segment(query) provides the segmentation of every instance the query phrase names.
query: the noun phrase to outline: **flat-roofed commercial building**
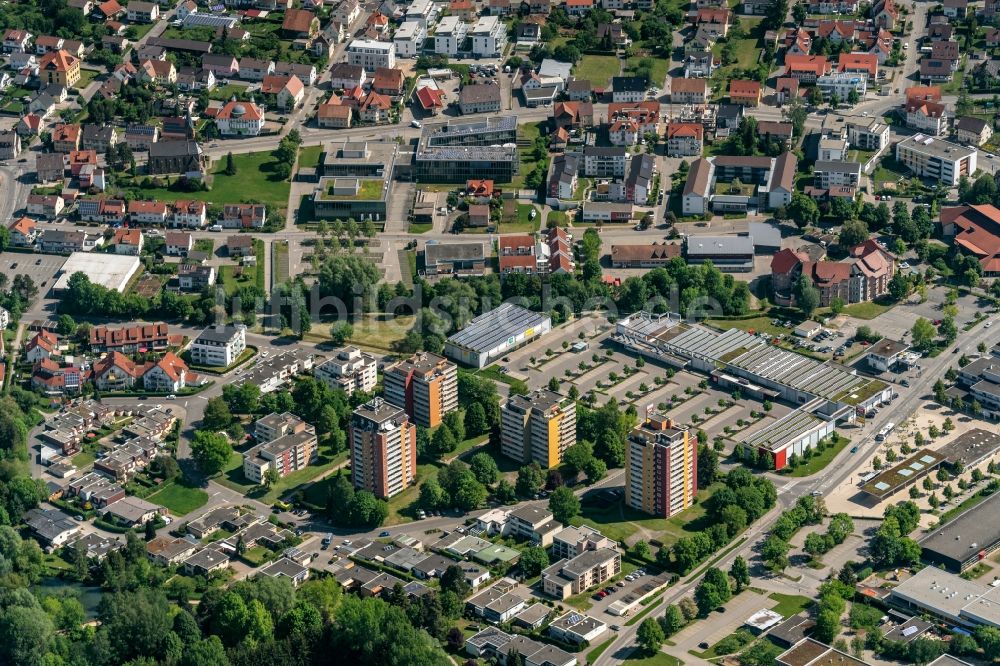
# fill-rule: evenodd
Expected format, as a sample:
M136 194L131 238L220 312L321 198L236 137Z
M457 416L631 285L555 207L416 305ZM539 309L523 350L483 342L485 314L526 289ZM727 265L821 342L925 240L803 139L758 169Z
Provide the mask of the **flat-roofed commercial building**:
M956 186L963 175L969 177L976 171L978 152L976 147L964 146L921 134L918 134L907 138L896 144L896 159L915 173L918 177L931 178L950 186Z
M804 452L814 447L817 443L835 432L835 421L818 417L805 408L796 410L743 439L740 444L744 449L764 454L771 458L774 470L781 470L787 465L792 455L802 456Z
M476 368L483 368L510 351L548 333L551 329L551 318L547 315L529 310L511 303L503 303L498 307L473 319L461 330L449 337L446 342L444 352L451 359Z
M378 397L356 408L353 414L350 429L350 440L352 459L352 477L355 488L371 491L376 497L386 499L403 491L416 480L416 427L409 420L403 409L390 404Z
M576 402L552 391L539 389L526 396L511 395L501 410L501 450L504 455L522 463L536 462L543 468L551 468L560 464L566 448L576 443Z
M974 428L959 435L953 440L938 449L938 453L945 457L945 463L951 467L967 470L977 466L993 457L1000 448L1000 433L993 432L978 428Z
M755 251L752 237L739 235L727 236L702 236L688 235L685 240L684 248L687 262L691 264L702 264L710 261L720 270L726 272L749 272L753 270Z
M633 508L658 517L668 518L692 506L697 492L697 440L690 437L687 426L675 426L671 419L659 414L651 414L645 422L630 433L627 449L625 493L627 504Z
M942 567L954 573L962 573L986 558L1000 547L1000 522L996 521L997 512L1000 508L1000 495L992 494L984 501L950 520L920 541L923 558L932 565Z
M982 625L1000 628L1000 587L988 586L974 580L966 580L957 574L948 572L934 566L929 566L922 569L893 588L888 598L889 604L905 609L910 612L925 613L950 624L971 628Z
M520 159L516 144L517 138L517 116L492 116L484 119L467 119L453 120L424 126L414 156L414 177L419 182L431 182L464 183L470 179L491 179L498 183L508 183L519 173Z
M411 357L401 361L385 369L383 378L385 400L390 404L404 409L417 425L430 428L439 425L444 415L458 408L457 375L457 366L445 358L426 352L419 352Z
M908 458L888 469L881 472L864 483L861 487L862 492L880 501L885 499L913 484L933 471L943 464L945 459L940 453L925 448L918 451Z

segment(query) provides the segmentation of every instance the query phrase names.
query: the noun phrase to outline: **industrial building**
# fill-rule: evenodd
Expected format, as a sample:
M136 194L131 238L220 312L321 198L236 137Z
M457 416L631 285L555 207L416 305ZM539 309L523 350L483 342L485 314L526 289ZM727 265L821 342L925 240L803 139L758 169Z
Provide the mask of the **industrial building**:
M354 488L370 491L378 498L386 499L403 491L416 480L416 426L411 423L403 410L377 397L354 410L350 427L351 469Z
M742 395L760 400L782 400L798 407L796 411L748 438L742 445L766 451L774 458L776 468L781 469L793 452L800 452L832 433L837 423L854 421L858 414L891 401L892 389L882 381L859 376L849 369L823 362L771 345L769 336L752 334L735 328L723 331L684 322L679 315L672 313L657 315L642 311L617 321L614 340L628 350L674 368L698 371L707 374L714 385L723 390L739 390Z
M755 255L753 238L747 235L719 236L697 236L691 235L686 237L684 247L687 264L701 264L710 262L723 272L752 272L754 265L754 259Z
M508 457L521 463L536 462L544 469L558 466L566 449L576 443L576 402L546 389L539 389L527 395L511 395L501 409L501 452Z
M477 368L483 368L505 354L526 344L548 333L551 329L551 318L547 315L529 310L511 303L503 303L498 307L473 319L465 327L448 338L444 350L445 355L458 362Z
M58 278L52 290L58 294L68 289L70 277L77 272L82 272L87 276L91 283L116 291L123 293L129 282L139 271L141 266L140 258L136 256L85 252L72 252L62 267Z
M923 559L933 565L960 574L985 559L1000 547L1000 522L996 521L997 512L1000 508L1000 494L994 493L981 502L938 528L920 541Z
M444 415L458 408L457 366L444 358L427 352L419 352L386 368L383 377L385 400L390 404L404 409L416 425L429 428L439 425Z
M784 469L792 455L801 457L805 451L812 448L821 440L835 433L835 421L815 415L805 407L794 411L742 439L740 446L747 450L753 450L770 457L775 470ZM817 400L809 405L818 405Z
M668 518L692 506L697 494L697 440L690 436L687 426L675 426L671 419L659 414L649 415L645 422L630 433L626 453L626 502L630 507L661 518Z
M953 468L970 469L992 458L1000 447L1000 434L979 428L974 428L958 436L953 440L938 449L938 453L945 457L945 464Z
M890 604L916 614L927 614L952 625L968 628L984 625L1000 628L1000 587L988 586L974 580L967 580L956 574L945 571L934 566L928 566L906 579L891 591L888 600Z

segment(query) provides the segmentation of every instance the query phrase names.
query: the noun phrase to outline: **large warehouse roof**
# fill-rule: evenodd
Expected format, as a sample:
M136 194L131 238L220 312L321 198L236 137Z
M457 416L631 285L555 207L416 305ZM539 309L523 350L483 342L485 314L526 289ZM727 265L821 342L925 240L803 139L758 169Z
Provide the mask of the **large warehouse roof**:
M460 347L482 353L487 352L530 329L541 326L549 320L547 316L510 303L504 303L497 308L474 318L465 328L449 337L448 342Z
M100 253L73 252L62 267L60 276L53 288L57 292L68 288L69 279L74 273L81 272L87 275L91 282L119 292L123 292L129 281L140 269L140 257L134 256Z
M922 548L939 556L961 563L1000 542L1000 521L996 520L997 512L1000 508L1000 494L994 493L982 502L951 520L930 534L920 542Z

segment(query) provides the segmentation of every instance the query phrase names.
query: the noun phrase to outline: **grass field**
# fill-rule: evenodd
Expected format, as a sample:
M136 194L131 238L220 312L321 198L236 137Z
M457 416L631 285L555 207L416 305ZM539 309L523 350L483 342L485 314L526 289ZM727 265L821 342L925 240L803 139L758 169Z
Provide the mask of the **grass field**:
M149 501L165 506L174 516L183 516L203 506L208 502L209 495L203 490L186 486L179 483L172 483L148 497Z
M799 595L791 595L774 592L768 597L778 603L770 609L787 618L804 611L810 607L813 603L811 599L807 597Z
M93 464L95 457L95 452L84 450L72 457L72 464L79 469L83 469L88 466Z
M230 84L216 87L209 94L210 99L220 101L229 101L234 95L238 96L243 94L247 91L247 87L243 85Z
M193 247L194 251L204 252L210 255L214 253L214 239L210 238L203 238L195 240Z
M746 331L757 332L764 332L774 336L781 334L787 335L792 330L787 328L773 325L771 322L772 317L764 316L747 319L726 319L706 320L705 323L710 326L724 330L735 328Z
M873 319L891 309L893 304L882 304L874 302L863 302L849 305L844 307L843 313L859 319L869 320Z
M271 177L277 162L270 151L260 152L234 155L234 160L237 170L236 176L228 176L224 173L226 164L226 159L220 160L214 165L212 187L207 191L186 192L164 188L140 189L142 197L170 202L182 199L191 199L209 202L240 202L253 200L262 202L273 208L286 209L291 185L287 180L281 180ZM269 210L269 216L275 214Z
M368 315L359 322L354 322L354 330L349 342L355 345L389 351L393 350L396 343L404 339L409 330L413 327L415 317L411 315L400 315L388 320L385 315Z
M626 68L631 71L638 67L640 62L645 59L651 61L652 65L650 77L650 85L663 89L667 75L669 72L670 60L661 56L654 56L650 55L642 56L637 56L630 57L626 62Z
M319 145L315 146L301 147L299 157L299 167L314 168L319 166L320 161L323 150L323 145Z
M80 71L80 78L74 87L81 91L85 89L99 74L96 70L82 69Z
M617 56L591 55L584 55L575 67L574 76L579 79L590 80L592 87L603 87L608 85L612 77L620 74L620 61Z
M550 210L546 217L546 225L548 226L553 223L557 226L564 227L568 225L568 215L563 211Z
M625 659L623 663L632 666L683 666L684 662L680 659L662 652L657 652L651 655L640 648L633 652L633 656Z
M433 228L433 224L427 223L415 224L417 223L409 223L407 232L411 234L422 234L432 230Z
M809 476L818 472L825 468L843 449L851 440L838 434L836 437L834 445L826 448L817 455L815 455L805 462L798 465L793 469L787 467L779 473L796 478Z
M600 530L606 536L621 543L639 532L646 541L654 538L669 546L680 537L691 536L704 529L705 503L723 484L716 483L704 490L699 490L698 503L687 510L669 519L654 518L633 509L620 502L609 505L599 506L587 503L583 504L580 514L570 521L574 525L588 524Z
M516 217L514 221L509 222L505 220L500 225L500 233L532 233L538 230L540 225L541 215L537 214L537 209L531 204L518 203ZM531 219L530 214L532 210L536 210L536 215L534 219Z

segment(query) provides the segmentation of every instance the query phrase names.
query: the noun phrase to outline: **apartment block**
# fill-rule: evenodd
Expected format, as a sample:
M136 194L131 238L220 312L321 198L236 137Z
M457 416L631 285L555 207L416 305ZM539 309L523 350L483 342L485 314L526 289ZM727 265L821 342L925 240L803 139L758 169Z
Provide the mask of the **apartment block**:
M385 400L390 404L404 409L417 425L425 427L434 427L440 424L444 415L458 408L457 373L457 366L443 357L424 352L420 352L387 368L384 373L384 388Z
M697 441L690 436L687 426L677 426L667 417L654 413L647 418L645 423L633 430L629 437L626 466L626 501L630 507L658 517L668 518L692 506L697 492Z
M243 473L246 478L260 484L268 471L274 469L280 477L301 469L315 462L317 453L317 438L313 426L288 412L281 414L272 413L258 420L254 427L254 436L258 443L243 454Z
M917 134L896 144L896 159L909 168L919 177L934 179L949 186L955 187L963 175L971 177L976 170L978 153L977 148L964 146L921 134Z
M388 403L380 398L375 398L369 402L356 408L353 414L350 430L350 441L352 460L351 474L355 488L372 492L377 497L386 499L397 494L416 481L416 428L402 409Z
M600 531L587 525L583 525L579 527L571 526L567 527L555 535L552 542L552 557L558 558L572 559L587 551L597 550L603 548L614 548L615 542L604 536Z
M391 69L395 68L395 60L396 54L394 42L383 42L367 39L356 39L350 43L347 49L348 63L364 67L367 71L373 71L380 67Z
M343 389L349 396L356 391L369 392L375 389L377 382L377 362L373 356L355 347L345 347L338 350L333 358L315 367L314 376L332 389Z
M227 367L237 360L246 348L246 327L240 323L236 325L220 325L207 327L193 342L190 348L191 360L194 364L205 366Z
M621 572L621 555L616 549L600 548L596 550L588 550L569 560L561 560L542 571L543 592L554 598L562 600L605 582Z
M544 468L559 466L565 449L576 443L576 411L575 402L549 390L542 389L525 396L512 395L501 409L501 450L503 454L522 463L537 462Z
M478 57L493 57L501 55L506 47L507 39L506 25L495 16L482 16L468 33L472 40L472 53Z

